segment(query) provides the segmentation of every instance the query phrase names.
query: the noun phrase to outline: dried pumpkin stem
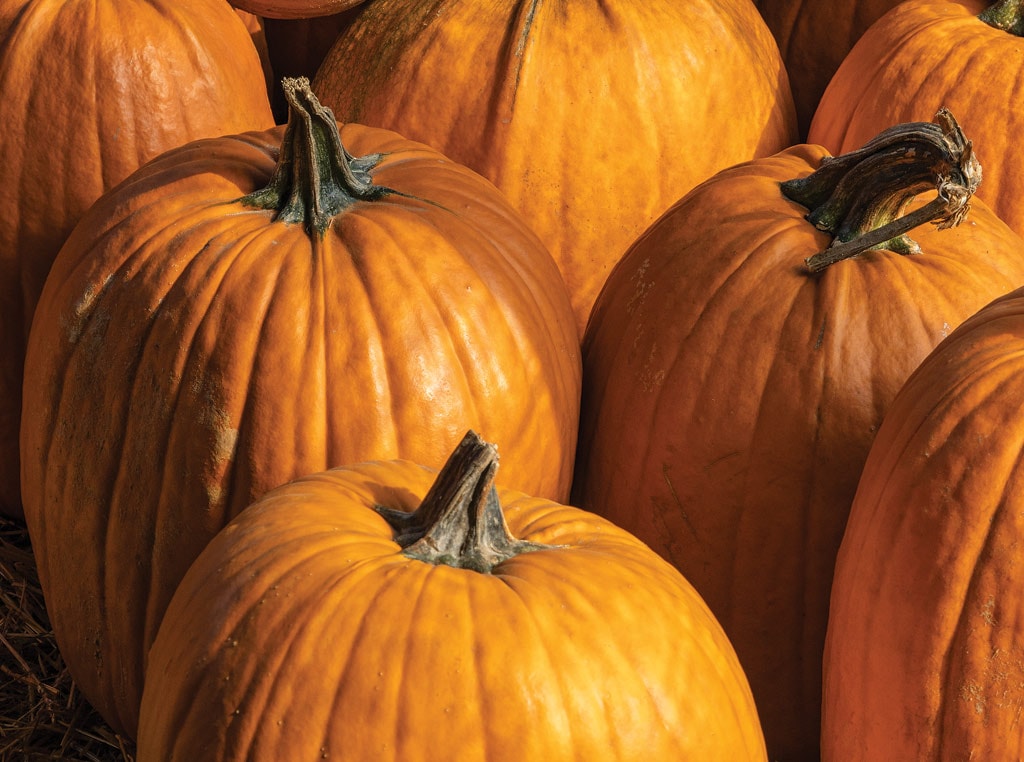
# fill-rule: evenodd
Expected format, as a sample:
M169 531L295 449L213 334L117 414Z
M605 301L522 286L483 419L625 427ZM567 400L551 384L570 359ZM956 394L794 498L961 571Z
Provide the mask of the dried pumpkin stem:
M1019 37L1024 36L1024 2L1020 0L1000 0L992 4L978 15L979 20L993 27Z
M445 565L488 573L498 564L520 554L555 547L517 539L512 536L505 519L494 484L498 463L497 447L470 431L452 453L417 510L410 513L379 505L374 506L393 528L395 541L403 548L404 555L437 565Z
M981 166L957 122L948 110L940 109L933 123L917 122L901 124L884 131L862 148L836 157L825 157L817 170L805 177L783 182L780 187L786 197L808 208L807 219L818 228L833 235L833 242L828 249L804 260L810 272L820 272L832 264L870 249L885 248L904 254L918 253L921 249L907 234L911 229L931 221L941 229L959 225L969 212L969 200L981 182ZM909 214L902 214L912 199L925 191L937 191L937 198Z
M380 153L355 158L343 147L337 123L332 111L321 104L312 92L307 77L282 79L282 87L290 110L278 161L267 187L242 197L241 202L249 206L276 211L275 219L289 223L303 222L311 235L323 236L334 217L355 202L375 199L393 191L385 187L374 185L370 173L382 157Z

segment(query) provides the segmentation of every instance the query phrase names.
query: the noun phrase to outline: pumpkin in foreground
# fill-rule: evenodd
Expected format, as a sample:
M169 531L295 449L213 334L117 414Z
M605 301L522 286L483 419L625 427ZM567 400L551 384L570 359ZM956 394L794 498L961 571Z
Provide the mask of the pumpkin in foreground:
M1024 459L1024 289L986 305L927 356L893 401L867 459L837 559L824 661L822 756L828 762L976 760L1016 760L1024 758L1024 735L1020 725L1024 685Z
M535 234L488 181L430 149L384 130L349 123L342 130L300 79L287 81L292 114L287 127L191 143L148 164L91 208L56 259L30 335L22 439L25 512L57 641L79 688L113 727L134 733L145 656L171 593L200 549L233 515L268 490L301 475L361 460L405 458L438 468L468 427L504 447L506 484L561 500L569 490L578 420L580 356L571 307L554 262Z
M1024 284L1024 242L980 202L974 201L966 222L957 226L978 176L973 150L948 113L935 123L897 124L857 151L833 158L820 146L803 145L724 171L687 195L640 238L614 270L595 307L584 343L584 390L574 503L608 517L672 561L703 596L728 634L750 679L772 760L805 760L817 756L821 695L821 665L833 565L863 463L885 410L913 369L946 334L990 300ZM911 242L894 230L938 209L940 225L917 226Z
M439 473L405 461L371 462L310 475L274 490L238 515L201 553L175 594L150 655L139 730L139 762L318 759L384 762L566 760L765 760L765 752L753 700L733 650L703 601L679 573L638 540L598 516L494 485L498 450L470 431Z

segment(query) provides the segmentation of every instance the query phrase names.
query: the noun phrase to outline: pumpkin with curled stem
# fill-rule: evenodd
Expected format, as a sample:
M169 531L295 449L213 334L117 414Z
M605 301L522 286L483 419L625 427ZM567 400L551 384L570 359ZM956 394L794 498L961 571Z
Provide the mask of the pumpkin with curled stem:
M870 26L846 56L823 94L809 128L808 141L822 145L833 153L847 152L890 124L929 118L940 106L954 111L977 145L986 168L985 179L977 195L1019 234L1024 235L1024 161L1019 152L1019 137L1024 131L1024 111L1018 107L1020 82L1024 72L1024 4L1019 0L988 2L981 0L905 0Z
M21 518L18 447L25 345L37 300L54 257L79 218L98 197L145 162L164 151L195 139L270 127L274 124L259 58L242 20L221 0L200 0L187 4L173 0L148 0L127 3L119 0L0 0L0 147L5 175L0 185L0 514Z
M1024 553L1024 429L1019 425L1024 394L1024 290L1018 290L983 307L935 348L908 380L890 406L866 461L837 558L824 660L822 759L828 762L867 762L881 759L934 761L952 759L1009 760L1024 756L1019 710L1024 704L1024 618Z
M134 733L146 654L171 594L193 558L230 518L264 492L297 476L353 461L404 456L437 467L470 425L506 447L505 483L555 498L568 494L578 421L580 357L571 308L555 264L535 234L489 182L438 153L388 131L349 123L341 129L301 80L285 83L293 109L287 127L190 143L149 163L90 209L58 256L40 302L26 361L26 417L22 440L26 516L57 641L80 689L116 729Z
M318 94L343 119L383 126L432 146L492 180L531 223L556 259L570 291L580 336L605 277L637 235L681 195L716 171L732 164L776 152L796 141L795 115L788 80L775 42L750 0L605 0L467 2L459 0L373 0L342 32L314 78ZM714 134L713 149L696 150L693 135Z
M498 451L470 432L439 473L406 461L364 463L304 477L273 491L238 515L199 556L175 593L150 655L140 725L139 762L315 759L387 762L565 760L711 760L755 762L767 759L753 700L732 648L702 600L678 572L635 538L601 518L568 506L494 486Z
M597 303L584 342L584 387L573 503L606 516L671 560L703 596L729 635L751 683L772 760L801 760L817 757L823 651L833 564L864 460L887 407L913 369L948 332L993 298L1024 284L1024 242L984 204L971 198L979 173L972 146L946 112L933 123L896 124L853 153L832 157L822 147L805 144L723 171L687 195L641 236L613 271ZM905 230L924 211L938 222Z

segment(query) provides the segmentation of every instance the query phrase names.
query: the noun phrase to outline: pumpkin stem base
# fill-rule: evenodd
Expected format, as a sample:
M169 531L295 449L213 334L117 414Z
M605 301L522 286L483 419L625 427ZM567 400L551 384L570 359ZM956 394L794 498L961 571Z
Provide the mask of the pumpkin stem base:
M498 465L497 448L470 430L451 455L417 510L410 513L379 505L374 506L375 510L387 520L395 534L394 539L403 549L403 554L435 565L446 565L489 574L500 563L520 554L557 547L513 538L507 526L494 483Z

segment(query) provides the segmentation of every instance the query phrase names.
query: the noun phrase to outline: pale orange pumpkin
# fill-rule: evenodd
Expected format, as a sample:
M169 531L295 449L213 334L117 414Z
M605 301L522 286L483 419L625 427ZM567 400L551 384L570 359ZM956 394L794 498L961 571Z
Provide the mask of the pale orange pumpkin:
M606 275L635 237L679 197L718 170L755 157L769 155L797 141L796 120L788 79L774 39L750 0L633 0L475 3L458 0L372 0L342 32L314 79L318 94L342 119L383 126L432 146L491 179L526 217L554 256L570 291L580 335Z
M438 474L406 461L364 463L311 475L278 488L239 514L200 555L175 593L150 655L139 735L139 762L278 762L287 758L386 762L640 760L755 762L767 760L751 692L731 646L701 598L678 572L635 538L593 514L497 486L497 449L470 433Z

